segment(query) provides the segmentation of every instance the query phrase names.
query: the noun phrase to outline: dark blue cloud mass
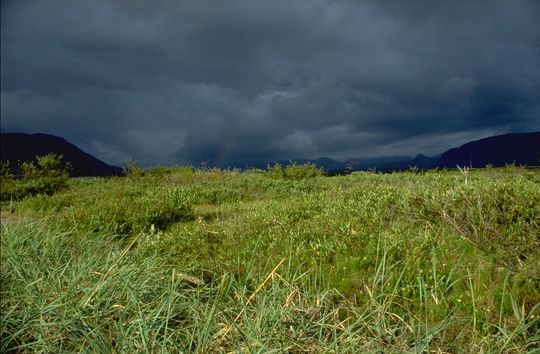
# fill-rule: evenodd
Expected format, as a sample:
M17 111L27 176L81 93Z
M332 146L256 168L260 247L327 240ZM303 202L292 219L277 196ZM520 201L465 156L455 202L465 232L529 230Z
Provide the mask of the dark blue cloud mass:
M198 163L206 161L224 166L234 163L328 156L339 159L415 154L436 154L466 141L500 133L540 130L540 19L540 3L532 1L381 1L343 2L327 1L136 1L2 1L1 14L1 131L41 132L60 135L107 162L121 164L130 157L144 164Z

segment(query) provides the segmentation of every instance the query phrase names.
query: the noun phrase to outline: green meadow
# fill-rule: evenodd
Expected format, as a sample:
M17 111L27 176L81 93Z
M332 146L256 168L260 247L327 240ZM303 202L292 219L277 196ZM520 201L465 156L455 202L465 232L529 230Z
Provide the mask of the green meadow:
M1 239L1 352L207 353L531 353L540 348L540 170L517 167L454 170L410 171L392 173L358 172L329 178L312 166L272 167L267 170L237 171L159 167L145 171L132 164L126 177L66 179L62 174L51 177L63 182L43 190L39 177L16 180L3 175Z

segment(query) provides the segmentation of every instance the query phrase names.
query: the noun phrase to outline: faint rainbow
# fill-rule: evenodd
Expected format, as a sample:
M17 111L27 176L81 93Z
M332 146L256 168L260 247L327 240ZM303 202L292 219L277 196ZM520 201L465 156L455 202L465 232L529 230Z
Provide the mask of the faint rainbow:
M217 153L216 158L213 164L217 167L224 168L229 167L224 165L228 160L231 152L236 145L235 141L229 140L223 143L221 148Z

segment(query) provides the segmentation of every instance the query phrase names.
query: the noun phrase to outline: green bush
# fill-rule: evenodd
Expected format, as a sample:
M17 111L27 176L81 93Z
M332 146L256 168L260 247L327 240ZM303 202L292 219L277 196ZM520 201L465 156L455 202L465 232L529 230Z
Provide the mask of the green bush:
M42 194L51 195L59 191L67 188L71 169L71 164L63 162L63 155L49 154L44 156L36 156L36 161L30 161L24 162L20 165L21 177L16 179L9 171L9 162L2 163L2 171L1 200L4 201L13 199L17 200L30 196Z
M144 176L145 174L144 168L143 168L135 161L130 159L126 162L126 166L123 171L124 175L125 175L133 179L137 179Z
M294 163L287 166L284 171L284 177L288 179L297 180L308 178L312 178L317 177L324 176L324 172L321 168L317 168L313 163L299 164Z
M269 165L268 164L266 172L269 177L276 179L301 180L308 178L323 176L325 175L323 168L317 168L313 163L299 164L293 162L292 164L288 165L284 168L279 164Z
M284 176L284 172L282 167L279 163L275 163L272 167L272 165L267 165L267 175L272 178L277 179L282 179Z
M273 165L267 165L267 175L272 178L277 179L302 180L303 179L324 176L324 172L322 168L317 168L316 164L310 163L300 164L294 163L287 165L284 169L278 162Z
M155 165L157 166L153 166L147 169L147 173L149 176L156 177L160 178L171 173L171 169L166 167L162 165Z
M14 178L14 176L10 168L10 162L8 161L1 161L0 170L0 177L2 181Z

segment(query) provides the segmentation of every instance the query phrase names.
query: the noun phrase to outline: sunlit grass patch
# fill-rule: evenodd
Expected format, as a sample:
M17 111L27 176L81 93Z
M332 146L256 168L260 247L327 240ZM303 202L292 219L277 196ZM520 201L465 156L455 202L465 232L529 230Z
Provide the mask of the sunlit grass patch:
M2 350L50 352L75 351L118 352L272 352L531 352L540 345L540 285L537 275L539 257L533 246L538 240L539 181L531 171L510 168L468 172L466 184L463 173L443 171L392 174L354 173L348 176L307 178L299 180L277 179L264 173L228 171L183 171L128 178L71 180L70 189L51 196L36 196L15 204L2 220L1 287Z

